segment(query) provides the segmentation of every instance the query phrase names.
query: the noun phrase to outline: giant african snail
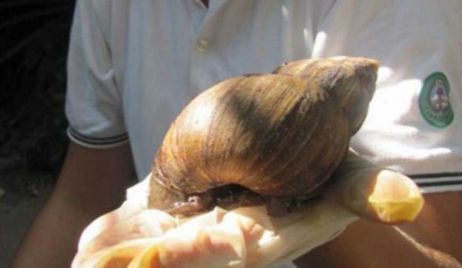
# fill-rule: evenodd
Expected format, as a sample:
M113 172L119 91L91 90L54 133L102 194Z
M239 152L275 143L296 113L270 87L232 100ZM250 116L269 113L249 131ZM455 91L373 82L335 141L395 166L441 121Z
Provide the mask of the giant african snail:
M310 197L330 178L347 154L350 138L360 127L367 113L369 103L374 93L378 67L377 61L365 58L335 57L323 59L310 59L288 63L279 67L271 74L246 75L229 79L217 84L196 97L179 115L169 129L154 161L150 183L149 206L178 214L190 215L207 209L214 204L225 206L265 203L270 204L275 200L283 201L286 207Z

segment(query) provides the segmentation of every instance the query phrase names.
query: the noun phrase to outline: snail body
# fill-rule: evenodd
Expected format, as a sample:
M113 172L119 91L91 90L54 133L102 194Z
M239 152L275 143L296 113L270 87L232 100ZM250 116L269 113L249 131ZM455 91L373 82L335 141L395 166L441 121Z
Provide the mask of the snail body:
M149 207L187 214L202 210L213 202L215 189L228 185L235 185L247 189L246 194L257 195L261 200L275 198L303 198L309 196L328 180L347 153L350 138L362 122L374 89L377 67L376 61L359 58L332 58L300 61L283 65L270 74L257 74L232 78L217 84L196 97L178 116L168 131L154 161L150 183Z

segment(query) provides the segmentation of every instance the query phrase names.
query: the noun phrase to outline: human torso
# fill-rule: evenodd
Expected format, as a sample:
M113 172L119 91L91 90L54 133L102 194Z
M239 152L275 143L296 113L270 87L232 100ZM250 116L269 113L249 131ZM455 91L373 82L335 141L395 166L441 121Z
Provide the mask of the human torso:
M462 31L457 22L458 16L450 11L452 2L416 1L402 3L398 1L376 1L360 5L352 1L250 1L244 0L222 1L210 1L208 9L198 1L113 1L106 16L127 18L108 22L108 40L112 50L117 83L120 87L123 101L125 125L129 134L139 177L143 178L149 172L154 155L168 127L178 113L193 97L214 84L229 77L247 73L269 72L283 62L304 58L340 55L364 56L378 59L381 63L376 93L371 104L368 117L361 130L351 139L353 148L376 163L415 176L422 185L432 186L446 181L441 189L462 189L462 169L459 164L462 160L462 76L461 69Z

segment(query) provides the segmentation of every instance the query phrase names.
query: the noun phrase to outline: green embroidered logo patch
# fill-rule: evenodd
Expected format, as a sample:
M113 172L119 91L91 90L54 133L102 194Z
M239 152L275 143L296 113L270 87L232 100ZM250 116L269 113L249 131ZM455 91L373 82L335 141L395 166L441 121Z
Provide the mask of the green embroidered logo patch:
M419 98L419 104L420 112L427 122L433 126L440 128L446 127L452 123L454 116L452 109L450 105L449 96L450 85L448 80L444 73L440 72L434 72L425 79Z

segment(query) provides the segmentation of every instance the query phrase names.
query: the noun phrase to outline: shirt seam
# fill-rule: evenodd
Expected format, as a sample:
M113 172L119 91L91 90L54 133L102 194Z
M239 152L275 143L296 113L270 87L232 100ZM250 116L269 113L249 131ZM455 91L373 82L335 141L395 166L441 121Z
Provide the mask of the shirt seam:
M68 127L67 132L67 134L71 140L83 145L90 147L100 146L103 147L113 146L124 143L128 141L128 134L124 133L106 137L93 137L80 133L76 130L71 127Z

